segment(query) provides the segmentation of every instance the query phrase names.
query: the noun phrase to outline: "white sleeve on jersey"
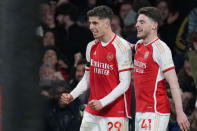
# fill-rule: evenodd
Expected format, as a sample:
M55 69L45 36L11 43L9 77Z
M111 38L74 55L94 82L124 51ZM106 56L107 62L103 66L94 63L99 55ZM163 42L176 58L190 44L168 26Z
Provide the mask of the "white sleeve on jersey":
M74 90L70 93L73 97L74 99L76 98L84 92L89 88L89 71L86 71L90 68L88 66L87 68L87 64L85 68L87 69L85 72L83 77ZM90 62L90 53L92 45L96 44L95 43L95 41L91 41L93 42L88 43L86 51L86 58L87 62Z
M108 95L101 99L100 100L103 107L109 104L122 95L127 91L130 85L131 79L131 68L133 68L132 59L131 49L127 41L121 38L117 39L114 41L114 45L116 49L116 57L118 65L119 77L120 82L117 86L117 87L112 90Z
M131 71L124 71L119 73L119 78L120 82L116 88L111 91L108 95L101 99L100 100L101 103L103 107L104 107L109 104L111 103L126 92L129 88L131 80Z
M90 52L92 47L95 43L95 41L90 41L92 42L88 43L86 50L86 58L87 62L90 62ZM86 64L86 69L89 69L89 66L88 68Z
M92 47L95 43L95 41L92 41L88 43L86 50L86 58L87 62L90 62L90 52Z
M70 93L73 97L75 99L76 98L84 92L89 88L89 71L85 71L85 72L83 77L74 90Z
M116 49L116 57L118 65L118 70L119 72L129 69L133 68L132 57L131 49L127 41L123 40L121 41L123 42L116 42L114 45Z
M86 58L87 62L90 62L90 52L92 45L90 42L87 46L86 53Z
M168 46L163 42L159 40L159 41L154 43L153 46L153 57L154 61L158 64L161 69L162 72L166 72L167 71L171 68L174 68L174 65L171 52Z

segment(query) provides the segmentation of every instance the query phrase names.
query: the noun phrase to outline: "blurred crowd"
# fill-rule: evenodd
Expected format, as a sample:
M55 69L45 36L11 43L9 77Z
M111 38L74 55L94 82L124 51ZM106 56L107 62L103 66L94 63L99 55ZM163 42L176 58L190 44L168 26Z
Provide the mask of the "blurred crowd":
M40 80L39 83L40 93L46 101L45 113L44 118L45 131L78 131L79 129L84 110L88 101L89 91L86 92L77 99L68 105L63 105L58 101L62 92L69 92L73 90L84 74L86 61L85 56L85 52L87 44L94 39L88 27L88 20L86 14L87 11L99 5L106 5L112 8L114 12L111 25L114 32L127 40L131 43L135 44L137 41L135 25L136 17L136 13L139 8L146 6L153 6L157 7L161 10L162 24L159 30L159 36L171 49L179 80L180 87L182 91L183 107L191 123L191 131L197 131L197 104L195 105L196 101L197 77L197 2L193 0L184 1L186 0L43 0L39 5L40 23L36 30L36 34L40 40L43 49L42 64L40 65L39 76ZM178 131L174 106L168 86L167 87L168 94L171 104L171 116L169 124L169 131Z

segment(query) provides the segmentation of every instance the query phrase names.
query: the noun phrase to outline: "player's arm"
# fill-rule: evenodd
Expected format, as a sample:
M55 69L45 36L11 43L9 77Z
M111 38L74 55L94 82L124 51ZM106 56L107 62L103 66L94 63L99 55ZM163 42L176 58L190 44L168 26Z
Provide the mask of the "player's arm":
M125 43L114 45L116 49L116 56L118 67L119 75L119 79L120 83L106 96L100 100L101 103L103 107L104 107L110 104L111 103L126 92L129 88L131 81L131 74L132 64L131 49L128 42L125 42Z
M61 96L60 102L63 103L67 104L69 103L80 95L84 92L89 88L89 69L90 63L89 65L90 61L90 52L91 48L94 43L95 42L90 42L87 47L86 52L86 57L87 63L85 68L85 72L83 77L76 87L70 94L66 93L63 93Z
M126 92L129 88L131 80L131 71L124 71L119 73L119 78L120 82L116 88L112 90L112 92L107 95L107 96L100 100L103 107L104 107L109 104L111 103Z
M89 71L85 71L85 73L82 79L78 84L74 90L70 93L73 97L74 100L76 98L86 91L89 87Z
M131 43L126 42L125 43L114 45L116 48L116 56L118 67L119 75L119 79L120 83L118 84L116 88L115 88L106 96L100 100L103 107L104 107L110 104L111 103L126 92L129 88L131 81L131 70L133 66L132 63L131 49L129 45Z
M189 123L185 114L183 111L183 109L181 97L181 92L179 87L178 80L174 67L174 64L172 59L172 55L170 50L165 44L159 43L158 42L157 46L154 46L153 51L153 58L155 61L160 67L164 75L164 76L169 84L173 100L174 100L177 116L177 121L181 129L185 129L185 131L187 131L189 128Z
M184 112L183 111L182 101L181 96L181 92L179 87L178 80L175 70L176 69L171 69L173 70L170 70L164 73L164 75L170 86L170 88L173 100L174 100L175 106L177 117L177 121L181 129L186 131L189 130L190 124Z
M61 96L60 102L66 104L68 104L73 100L79 96L89 88L89 71L85 71L84 75L80 82L78 83L76 87L70 94L66 93L63 93Z

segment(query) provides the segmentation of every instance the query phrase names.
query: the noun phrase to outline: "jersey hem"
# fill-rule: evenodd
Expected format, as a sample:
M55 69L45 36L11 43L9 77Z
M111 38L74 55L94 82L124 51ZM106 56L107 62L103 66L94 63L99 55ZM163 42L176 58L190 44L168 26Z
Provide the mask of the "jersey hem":
M104 115L96 114L95 112L95 114L86 110L86 112L90 113L91 114L96 116L109 117L125 117L131 119L131 116L123 115L116 116L112 115Z
M124 117L131 118L131 115L127 115L126 113L121 115L122 114L118 115L117 114L117 113L108 114L96 113L89 110L87 110L87 107L85 111L91 114L96 116L109 117Z
M162 115L170 115L170 111L169 113L162 113L155 111L151 112L135 112L138 113L156 113Z

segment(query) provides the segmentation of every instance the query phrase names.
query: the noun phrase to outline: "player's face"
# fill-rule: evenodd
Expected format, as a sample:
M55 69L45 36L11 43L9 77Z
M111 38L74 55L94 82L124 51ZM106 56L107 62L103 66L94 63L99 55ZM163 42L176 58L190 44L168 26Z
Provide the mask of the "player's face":
M137 22L135 26L136 26L137 32L137 37L141 39L146 39L150 34L152 30L154 25L154 21L145 15L141 14L140 14L137 19Z
M89 25L90 23L89 27L91 31L92 32L95 39L98 39L102 37L102 35L103 37L106 30L105 26L106 28L106 19L99 19L99 17L93 16L94 17L89 17Z

